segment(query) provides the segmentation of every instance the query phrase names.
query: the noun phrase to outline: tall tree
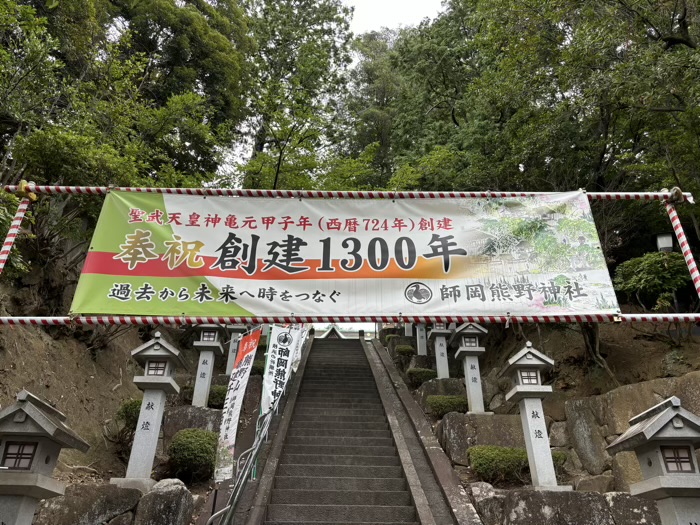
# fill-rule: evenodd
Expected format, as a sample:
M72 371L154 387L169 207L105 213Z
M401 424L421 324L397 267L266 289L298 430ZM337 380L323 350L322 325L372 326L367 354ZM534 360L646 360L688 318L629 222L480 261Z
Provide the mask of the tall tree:
M352 11L339 0L295 0L291 1L247 0L244 4L249 15L252 35L258 46L254 59L256 70L256 83L250 99L251 115L249 125L251 152L247 162L242 165L243 183L249 187L275 186L296 187L310 187L314 185L313 176L326 143L325 139L336 118L336 97L344 86L343 70L349 62L349 18Z

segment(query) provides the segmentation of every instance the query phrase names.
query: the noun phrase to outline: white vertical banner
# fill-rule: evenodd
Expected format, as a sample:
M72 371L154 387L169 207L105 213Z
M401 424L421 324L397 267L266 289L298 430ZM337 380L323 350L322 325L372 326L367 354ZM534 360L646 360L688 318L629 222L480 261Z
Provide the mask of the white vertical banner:
M299 337L296 344L292 360L292 370L295 374L297 372L301 359L302 349L306 341L308 334L308 329L302 325L302 329Z
M301 336L302 326L297 324L286 327L273 325L268 336L268 359L263 381L263 386L261 404L261 415L267 414L284 391L285 387L290 375L296 345Z
M229 382L222 415L222 419L217 450L215 473L215 481L220 482L234 477L234 453L237 428L244 397L254 358L261 334L260 329L256 331L242 338L239 344L239 349Z

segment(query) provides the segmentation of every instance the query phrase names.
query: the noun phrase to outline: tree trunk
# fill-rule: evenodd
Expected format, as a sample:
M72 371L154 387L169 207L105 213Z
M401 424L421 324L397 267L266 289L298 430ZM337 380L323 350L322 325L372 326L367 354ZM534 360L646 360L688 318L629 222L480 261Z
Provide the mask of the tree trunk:
M580 323L581 330L587 350L592 357L595 363L602 367L612 380L616 388L620 386L619 382L605 360L600 353L600 344L599 323Z

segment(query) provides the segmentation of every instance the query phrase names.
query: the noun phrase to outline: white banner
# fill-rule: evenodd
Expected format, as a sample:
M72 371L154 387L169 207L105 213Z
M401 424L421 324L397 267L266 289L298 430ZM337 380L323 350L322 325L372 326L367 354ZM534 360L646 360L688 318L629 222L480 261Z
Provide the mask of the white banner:
M295 374L298 369L300 363L302 352L303 347L306 341L308 334L308 329L302 328L301 334L295 347L294 356L292 360L292 370Z
M618 306L587 198L583 191L515 198L429 199L420 200L274 199L128 194L116 191L108 195L79 283L71 312L85 314L313 317L317 316L546 315L618 313Z
M258 330L242 338L239 345L239 349L230 379L222 415L222 419L218 442L215 475L215 481L219 482L233 478L235 457L234 453L237 428L244 397L254 358L261 332Z
M266 414L271 410L275 402L283 393L291 372L292 363L298 342L301 338L302 325L296 324L288 327L272 326L268 338L268 355L267 366L264 374L261 407L261 414Z

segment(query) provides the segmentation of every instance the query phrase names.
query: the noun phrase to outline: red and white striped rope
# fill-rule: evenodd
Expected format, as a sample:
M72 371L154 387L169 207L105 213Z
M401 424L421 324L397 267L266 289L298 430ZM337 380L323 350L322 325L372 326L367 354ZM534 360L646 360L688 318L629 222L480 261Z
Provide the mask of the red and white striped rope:
M21 200L16 213L11 224L7 235L0 251L0 275L4 269L17 236L18 236L23 219L30 203L30 199L25 197Z
M665 205L675 233L690 273L694 285L699 297L700 297L700 271L699 271L684 231L679 217L673 203L666 202Z
M307 323L319 323L342 322L346 323L375 322L452 323L474 322L488 324L523 323L539 323L543 324L588 322L605 323L619 322L624 323L653 322L700 322L700 314L626 314L593 313L587 314L528 316L509 316L505 315L495 316L463 315L451 316L330 316L238 317L216 316L205 317L199 316L170 317L164 316L106 316L58 317L0 317L0 325L63 326L124 325L168 325L175 326L205 324L284 323L300 322Z
M126 192L187 195L276 198L326 198L349 199L433 199L456 198L503 198L526 197L553 194L550 192L499 192L491 191L469 192L431 192L409 191L332 191L298 190L245 189L225 188L174 188L100 187L45 185L36 185L30 182L25 189L37 194L71 194L104 195L114 190ZM601 193L591 192L586 194L590 200L626 200L659 201L667 200L672 197L672 192L623 192ZM20 186L4 186L4 191L14 193L20 190ZM692 193L683 193L684 197L692 202Z

